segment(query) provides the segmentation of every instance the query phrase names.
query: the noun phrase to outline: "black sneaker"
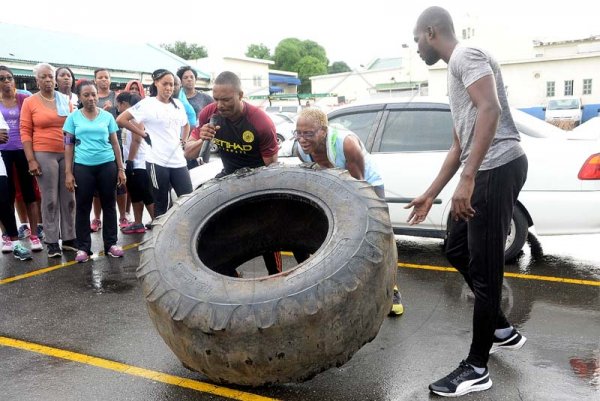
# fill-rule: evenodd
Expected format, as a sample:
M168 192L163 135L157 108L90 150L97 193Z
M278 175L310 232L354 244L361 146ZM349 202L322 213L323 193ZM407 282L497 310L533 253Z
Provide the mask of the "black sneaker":
M56 243L48 243L47 245L47 249L48 257L60 257L62 256L62 252L60 246Z
M487 368L482 374L478 374L472 366L463 360L457 369L445 377L429 385L430 391L440 396L453 397L457 397L471 392L487 390L492 386L492 382L489 376L489 372Z
M521 335L514 327L509 336L504 339L500 339L495 336L494 337L492 346L488 354L492 354L503 349L514 350L520 349L523 346L527 339L526 337Z
M76 252L78 251L77 245L74 239L70 239L72 240L63 240L62 243L62 249L64 250Z

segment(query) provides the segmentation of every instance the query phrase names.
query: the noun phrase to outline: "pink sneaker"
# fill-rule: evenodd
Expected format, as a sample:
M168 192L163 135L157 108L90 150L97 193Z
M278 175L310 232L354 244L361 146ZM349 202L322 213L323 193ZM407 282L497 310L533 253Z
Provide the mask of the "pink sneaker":
M76 255L75 259L78 263L82 263L87 262L90 258L87 252L82 250L78 250Z
M34 251L41 251L43 248L42 244L40 240L37 236L34 235L30 235L31 250Z
M9 253L13 251L13 243L11 239L8 235L3 235L2 238L2 253Z
M107 255L108 255L115 258L121 257L124 255L124 251L123 250L120 246L114 245L112 245L109 249L107 253Z
M119 220L119 228L121 228L121 229L129 226L132 223L126 218L128 217L121 217Z
M90 228L92 232L96 232L99 231L102 226L102 223L100 219L93 219L90 224Z

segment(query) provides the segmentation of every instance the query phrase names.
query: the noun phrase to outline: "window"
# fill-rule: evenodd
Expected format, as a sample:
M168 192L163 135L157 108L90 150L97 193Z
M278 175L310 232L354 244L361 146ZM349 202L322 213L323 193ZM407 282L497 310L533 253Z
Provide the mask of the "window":
M336 125L341 126L351 131L357 135L362 142L366 144L369 134L374 124L375 119L377 116L378 111L372 111L370 112L357 112L353 114L348 114L332 117L329 121L330 125L334 126Z
M553 81L549 81L545 84L547 84L546 96L549 97L554 97L555 95L555 82Z
M452 146L453 124L451 114L449 110L391 110L386 122L379 151L384 152L434 151L446 151Z
M583 95L588 95L592 94L592 79L584 79L583 82Z
M255 75L253 78L253 83L254 87L261 87L262 81L262 77L259 75Z
M564 83L564 95L567 96L572 96L573 94L573 80L566 80Z

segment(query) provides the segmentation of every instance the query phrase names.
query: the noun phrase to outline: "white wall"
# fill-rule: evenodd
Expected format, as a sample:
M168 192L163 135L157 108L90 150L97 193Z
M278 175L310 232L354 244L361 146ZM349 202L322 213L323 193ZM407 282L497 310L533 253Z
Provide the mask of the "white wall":
M375 88L377 84L383 84L427 81L428 77L428 71L424 63L419 59L420 64L415 64L415 59L408 65L411 67L392 69L370 70L355 70L351 72L311 77L311 93L335 93L339 96L344 96L348 102L358 99L367 98L378 93Z
M557 59L553 60L531 59L526 61L501 63L501 68L504 81L507 90L509 102L513 107L528 107L543 106L547 103L546 90L546 83L554 80L556 89L556 96L564 96L564 80L574 80L574 95L581 97L584 105L600 103L600 54L575 56L569 59ZM446 68L435 67L429 70L429 94L435 96L447 96ZM583 95L583 79L592 79L592 95Z
M270 61L246 58L222 57L208 58L195 60L191 62L201 70L211 75L211 83L222 71L230 71L236 74L240 78L243 92L245 96L264 95L269 95L269 64L274 63Z

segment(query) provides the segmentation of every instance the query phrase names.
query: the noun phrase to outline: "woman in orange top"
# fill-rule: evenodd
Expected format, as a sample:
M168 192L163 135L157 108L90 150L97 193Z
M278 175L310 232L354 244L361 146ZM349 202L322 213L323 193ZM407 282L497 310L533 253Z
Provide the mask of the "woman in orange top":
M66 250L77 251L77 246L75 242L75 198L73 193L68 191L65 184L65 157L64 137L62 128L67 116L71 110L69 99L55 89L55 68L47 63L40 63L34 67L33 71L40 91L24 100L21 111L20 122L21 138L28 163L29 173L37 177L42 195L41 211L44 223L45 241L47 245L49 256L59 256L61 252L58 242L62 237L62 248Z

